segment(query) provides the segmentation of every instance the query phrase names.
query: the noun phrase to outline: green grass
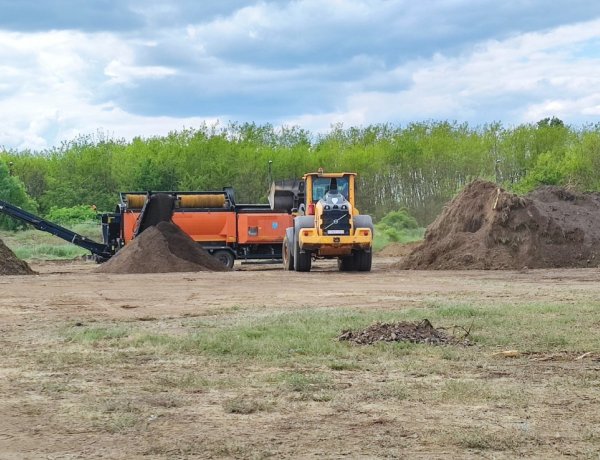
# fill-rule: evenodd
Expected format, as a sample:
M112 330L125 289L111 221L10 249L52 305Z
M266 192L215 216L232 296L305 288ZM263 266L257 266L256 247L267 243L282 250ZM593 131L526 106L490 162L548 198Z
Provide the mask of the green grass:
M65 260L77 258L90 253L90 252L73 245L61 244L52 245L50 244L38 244L36 245L11 248L17 257L24 260Z
M282 364L288 363L322 365L334 370L355 369L362 368L361 360L371 359L375 356L389 358L410 355L431 355L447 361L460 361L467 351L459 347L436 347L407 343L383 343L372 346L354 346L335 340L342 330L363 328L377 321L420 320L427 317L434 325L458 336L470 330L470 338L480 349L515 348L525 352L556 351L585 351L598 349L595 334L590 329L589 317L600 305L583 305L578 308L565 308L557 305L541 304L511 305L490 305L446 304L394 311L362 311L338 309L287 311L267 315L243 313L226 321L215 319L202 321L202 327L190 319L181 333L169 334L146 329L141 326L125 328L121 326L70 327L63 333L68 342L91 343L119 349L131 349L168 355L173 353L199 355L238 362L251 360L256 362Z
M500 451L507 451L514 450L528 443L537 444L537 440L532 436L526 436L524 433L513 428L507 428L497 429L493 431L480 428L457 429L451 437L454 442L457 446L469 449Z
M48 233L31 228L31 229L14 232L0 231L0 238L19 258L27 260L37 259L38 260L49 260L72 259L91 253L86 250L61 239ZM101 227L99 222L90 222L63 226L75 232L99 242L102 241Z
M423 240L425 231L425 228L409 229L404 229L395 233L394 239L391 239L387 233L378 230L377 226L375 226L373 247L376 252L381 250L391 243L400 243L404 244L417 241Z
M126 328L121 326L113 327L88 327L74 326L67 331L66 338L67 340L73 342L96 342L122 338L129 336L129 330Z

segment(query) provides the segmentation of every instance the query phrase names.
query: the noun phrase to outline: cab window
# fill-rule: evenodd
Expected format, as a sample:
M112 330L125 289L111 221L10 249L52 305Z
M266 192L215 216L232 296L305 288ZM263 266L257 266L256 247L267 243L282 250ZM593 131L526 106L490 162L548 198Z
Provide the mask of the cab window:
M331 178L315 177L313 178L312 195L312 201L315 203L321 199L322 199L329 189L331 181ZM339 192L343 195L345 199L348 199L349 181L348 177L337 178L337 187Z

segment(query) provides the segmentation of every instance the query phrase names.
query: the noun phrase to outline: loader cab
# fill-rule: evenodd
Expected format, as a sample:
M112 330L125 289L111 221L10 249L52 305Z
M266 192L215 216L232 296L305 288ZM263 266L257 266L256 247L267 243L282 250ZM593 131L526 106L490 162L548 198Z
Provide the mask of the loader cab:
M321 169L318 173L307 173L303 178L305 182L306 204L316 204L319 200L323 199L330 189L333 178L339 193L354 206L355 173L324 173Z

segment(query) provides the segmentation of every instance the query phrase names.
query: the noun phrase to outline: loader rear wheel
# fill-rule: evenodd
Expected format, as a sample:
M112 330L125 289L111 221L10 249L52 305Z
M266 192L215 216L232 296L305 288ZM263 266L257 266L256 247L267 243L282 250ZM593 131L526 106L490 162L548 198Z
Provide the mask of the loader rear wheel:
M352 271L356 270L356 267L354 262L354 258L351 254L351 256L342 257L338 258L338 267L339 271Z
M371 271L372 263L372 251L361 250L354 253L354 263L357 271Z
M311 270L311 266L312 260L310 252L306 251L307 252L301 252L299 242L297 238L294 247L294 269L299 272L308 272Z
M290 243L285 235L282 246L282 255L284 270L294 270L294 258L292 253L290 249Z
M213 253L214 257L221 262L226 266L231 269L234 266L235 258L231 251L225 250L218 250Z

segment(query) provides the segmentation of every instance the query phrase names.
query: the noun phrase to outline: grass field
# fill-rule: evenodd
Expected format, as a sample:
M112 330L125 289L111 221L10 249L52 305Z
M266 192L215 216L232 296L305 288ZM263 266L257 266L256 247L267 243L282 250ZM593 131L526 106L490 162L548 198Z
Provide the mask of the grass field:
M598 343L600 302L566 295L564 300L518 301L514 297L486 299L485 291L476 300L457 291L451 300L433 300L423 292L419 308L350 308L339 306L281 309L268 303L259 307L241 304L189 315L141 316L127 320L107 319L95 315L87 319L51 321L25 334L28 340L17 347L1 347L0 356L9 371L4 390L15 388L23 395L5 406L19 411L24 419L51 417L52 432L82 434L120 443L125 456L159 458L276 458L297 456L399 458L409 455L419 458L475 458L556 457L597 458L600 445L600 351ZM344 329L363 328L376 321L418 320L425 319L460 335L468 328L473 346L434 346L405 343L382 343L370 346L355 346L335 340ZM518 350L518 357L503 357L504 350Z
M0 231L0 238L19 258L27 260L50 260L73 259L81 256L90 254L88 251L50 234L31 228L26 230L14 232L4 231ZM91 222L68 225L70 224L59 224L75 232L99 242L102 241L101 227L99 222Z

